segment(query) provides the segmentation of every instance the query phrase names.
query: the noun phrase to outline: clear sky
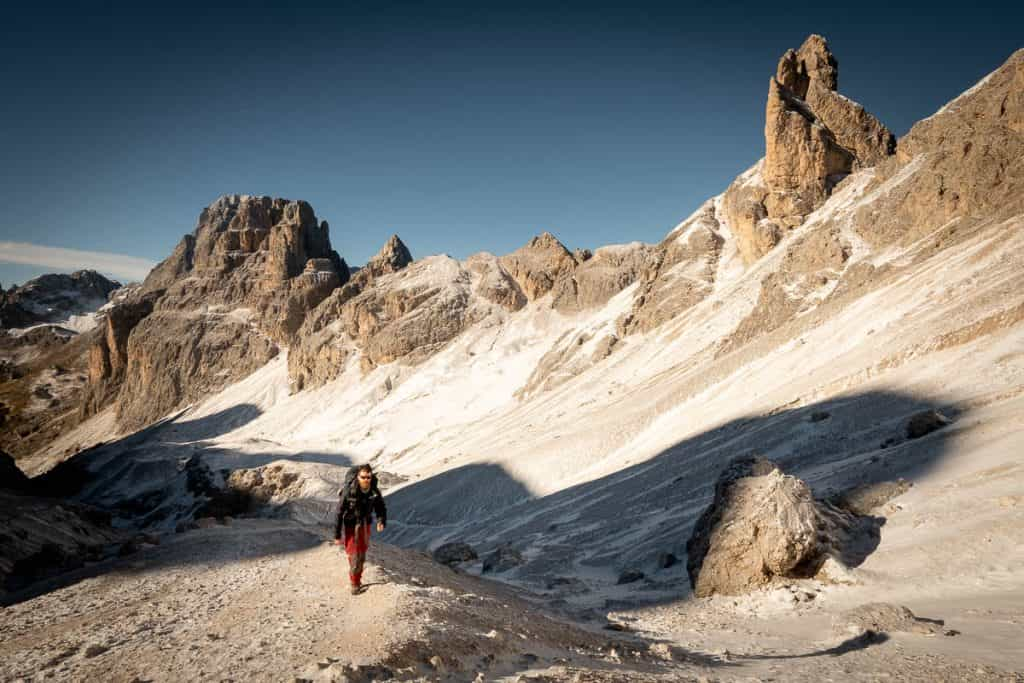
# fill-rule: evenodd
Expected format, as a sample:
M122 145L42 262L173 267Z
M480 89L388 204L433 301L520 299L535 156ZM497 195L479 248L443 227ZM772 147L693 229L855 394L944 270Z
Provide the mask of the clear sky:
M98 2L60 5L39 2L6 10L0 30L0 150L0 281L6 287L44 272L73 270L74 250L120 254L131 260L99 260L108 273L123 280L167 256L204 207L226 192L306 199L331 226L332 244L351 265L361 264L397 232L417 257L442 252L461 258L480 250L507 253L547 229L571 248L637 240L653 242L763 154L763 113L768 81L781 54L813 32L825 35L840 64L839 91L865 105L899 135L999 65L1024 42L1022 3L919 4L859 3L761 3L758 9L722 0L694 10L683 3L518 2L398 3L376 1L210 7L168 2L161 8Z

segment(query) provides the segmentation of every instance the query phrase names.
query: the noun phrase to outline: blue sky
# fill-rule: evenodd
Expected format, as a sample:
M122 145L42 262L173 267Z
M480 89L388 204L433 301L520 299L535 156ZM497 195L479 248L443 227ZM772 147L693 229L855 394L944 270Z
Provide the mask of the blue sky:
M260 4L148 8L110 3L35 5L11 11L0 31L0 66L6 101L0 112L1 169L0 280L5 287L41 273L71 269L66 251L58 258L45 247L132 256L119 279L167 256L204 207L225 192L305 198L330 225L333 246L353 265L365 262L393 232L400 235L416 256L443 252L461 258L479 250L506 253L547 229L572 248L638 240L653 242L763 154L763 112L768 80L780 55L813 31L825 35L840 64L840 91L865 105L899 135L992 70L1023 44L1021 10L1007 3L945 9L936 3L896 7L876 4L749 8L729 1L694 10L677 3L335 3L314 6Z

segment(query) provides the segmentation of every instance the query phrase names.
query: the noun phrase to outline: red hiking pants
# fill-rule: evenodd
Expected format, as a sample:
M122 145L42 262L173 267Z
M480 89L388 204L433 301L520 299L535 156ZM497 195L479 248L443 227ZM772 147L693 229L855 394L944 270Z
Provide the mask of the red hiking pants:
M344 525L344 545L349 563L349 574L351 585L360 586L367 549L368 551L371 523L368 521L363 524L357 525Z

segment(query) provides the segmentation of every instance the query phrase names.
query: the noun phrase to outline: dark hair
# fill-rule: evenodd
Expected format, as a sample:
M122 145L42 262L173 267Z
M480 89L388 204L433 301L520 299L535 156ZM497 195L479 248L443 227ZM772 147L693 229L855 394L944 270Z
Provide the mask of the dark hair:
M373 473L372 467L368 464L364 464L359 467L358 472L369 472L370 474L374 474Z

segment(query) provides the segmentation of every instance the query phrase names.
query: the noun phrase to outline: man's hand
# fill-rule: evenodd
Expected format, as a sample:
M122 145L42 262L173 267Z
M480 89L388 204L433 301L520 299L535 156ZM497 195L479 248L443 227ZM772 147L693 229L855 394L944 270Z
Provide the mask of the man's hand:
M342 541L340 538L336 538L333 542L334 545L342 545Z
M383 532L385 528L385 524L381 521L377 521L377 531L379 532Z

